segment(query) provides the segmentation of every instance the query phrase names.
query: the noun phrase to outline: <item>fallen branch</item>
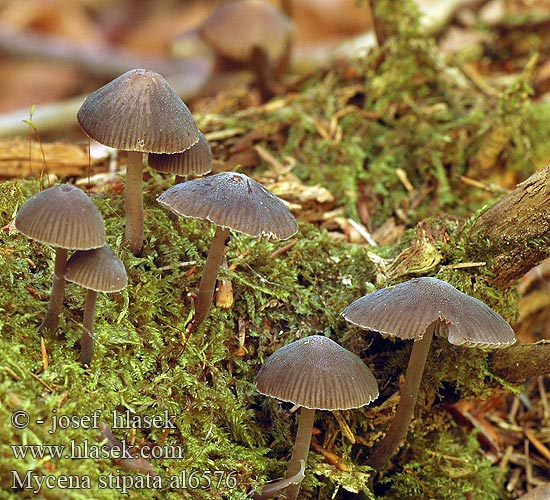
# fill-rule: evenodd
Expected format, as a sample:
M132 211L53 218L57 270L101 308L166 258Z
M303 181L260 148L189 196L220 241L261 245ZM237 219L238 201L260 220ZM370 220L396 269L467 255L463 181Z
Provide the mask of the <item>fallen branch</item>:
M42 134L58 130L63 130L73 126L77 126L76 115L86 96L82 95L76 97L52 103L37 105L33 117L33 122ZM212 68L209 61L193 60L185 60L185 69L182 73L174 74L166 78L172 87L183 100L188 100L197 96L212 75ZM7 137L28 134L28 125L22 121L28 118L30 109L26 108L0 115L0 137Z
M183 72L187 63L183 60L153 57L140 57L126 51L104 46L79 44L59 37L26 31L15 32L11 29L0 23L0 52L11 57L38 59L44 61L67 63L77 66L88 73L107 78L112 78L132 69L137 68L145 68L154 70L165 75Z
M32 57L44 60L68 63L76 65L88 73L110 78L115 77L131 69L140 68L152 69L162 74L182 99L188 100L197 96L213 75L213 60L193 58L183 60L171 58L142 58L121 50L94 47L92 48L47 35L40 35L28 32L15 33L0 24L0 52L16 57ZM82 95L53 103L37 105L32 121L42 133L65 129L77 125L76 114L86 96ZM29 109L26 108L0 115L0 137L28 134L28 125L22 122L29 117Z
M498 289L505 289L511 286L522 276L547 256L550 243L550 165L532 175L482 214L465 234L467 259L474 261L482 260L487 262L488 269L495 274L489 282Z
M513 384L520 384L525 382L528 378L550 374L550 340L543 340L533 344L514 345L508 348L495 351L491 356L489 362L492 373Z

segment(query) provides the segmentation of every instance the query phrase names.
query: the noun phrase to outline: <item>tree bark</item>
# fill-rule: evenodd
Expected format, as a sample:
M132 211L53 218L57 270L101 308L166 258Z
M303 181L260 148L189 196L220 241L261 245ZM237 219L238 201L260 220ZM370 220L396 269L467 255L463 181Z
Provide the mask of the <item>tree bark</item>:
M465 233L467 258L473 261L486 261L488 267L494 274L489 283L498 289L505 289L511 286L523 275L547 256L550 242L550 165L535 173L483 213Z

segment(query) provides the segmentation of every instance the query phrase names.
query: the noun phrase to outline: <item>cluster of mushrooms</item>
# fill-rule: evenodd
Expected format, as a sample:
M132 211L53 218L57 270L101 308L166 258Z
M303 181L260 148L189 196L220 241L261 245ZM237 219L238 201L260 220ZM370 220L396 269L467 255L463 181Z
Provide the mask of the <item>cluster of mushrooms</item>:
M123 264L110 247L106 245L106 236L104 224L101 214L90 198L74 185L63 184L46 189L31 197L18 212L15 222L16 228L29 238L56 248L52 292L45 317L40 326L38 331L47 330L54 332L57 328L62 310L66 280L80 285L88 290L85 305L81 343L81 363L88 366L92 361L94 347L93 330L94 316L97 292L118 292L127 286L127 275ZM67 261L68 250L75 251Z
M385 337L414 340L395 415L385 435L376 445L367 462L377 474L384 469L406 436L413 414L427 357L433 336L438 335L446 337L451 344L486 349L504 348L516 342L514 331L502 317L481 301L461 292L446 282L433 277L420 277L401 283L392 288L384 288L359 298L344 309L342 316L349 322L364 329L378 332ZM309 447L315 409L340 410L357 408L368 404L378 397L378 387L374 376L361 359L324 336L313 335L293 342L277 350L259 370L256 386L260 393L301 406L301 412L295 447L284 479L265 486L262 493L253 495L256 500L272 498L283 490L282 498L295 500L298 494Z
M217 226L195 301L195 314L188 328L189 334L205 319L212 303L217 273L226 249L230 229L258 238L287 239L298 231L297 222L285 204L258 182L239 172L225 172L184 182L180 181L191 175L205 175L211 171L212 155L208 141L198 129L190 111L161 75L151 70L137 69L126 72L87 97L77 115L78 122L89 137L103 144L127 152L126 180L124 193L126 220L124 240L130 251L136 255L141 252L144 239L144 218L142 184L144 162L161 172L176 173L176 184L158 197L159 202L180 216L208 220ZM106 244L105 228L100 212L88 196L72 185L61 185L46 189L27 200L18 213L15 222L16 228L28 237L56 248L53 288L46 316L38 330L57 330L63 303L65 282L74 282L89 289L83 324L81 363L90 365L93 354L93 320L96 292L118 292L127 285L127 276L122 262ZM76 251L67 261L69 250Z
M181 180L191 175L204 175L211 171L212 154L207 141L197 128L190 111L159 73L138 69L127 72L90 95L78 111L78 121L85 132L96 141L128 153L125 190L126 225L124 239L130 251L138 255L143 245L144 223L141 186L144 161L160 171L174 173ZM415 406L424 367L433 335L445 336L451 344L469 347L502 348L515 342L514 332L505 320L484 303L461 292L449 284L436 278L423 277L414 279L368 294L349 305L341 314L351 324L391 337L414 340L396 414L384 437L375 447L368 462L376 472L382 471L405 437ZM255 499L281 498L296 499L305 473L315 410L345 410L363 407L378 397L378 386L374 375L359 357L324 336L312 335L286 345L270 356L258 372L256 388L260 393L302 407L295 446L285 477L251 494ZM27 237L56 248L53 288L46 316L39 328L55 332L62 309L65 281L74 282L88 289L83 323L81 363L90 366L93 353L93 318L97 291L116 292L127 286L127 276L122 262L107 245L102 215L88 196L75 186L65 184L48 188L33 196L22 206L15 220L16 228ZM217 273L225 252L230 229L257 238L288 239L298 231L297 222L285 204L258 182L239 172L224 172L177 183L159 196L157 201L179 216L207 220L217 225L194 304L194 316L188 328L189 333L205 319L213 300ZM68 260L68 250L74 251Z

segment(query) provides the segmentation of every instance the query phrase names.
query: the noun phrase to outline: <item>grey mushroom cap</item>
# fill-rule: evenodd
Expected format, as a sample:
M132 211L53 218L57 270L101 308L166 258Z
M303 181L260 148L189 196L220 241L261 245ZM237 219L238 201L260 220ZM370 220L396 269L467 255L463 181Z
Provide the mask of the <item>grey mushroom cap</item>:
M287 239L294 235L298 229L296 220L283 201L268 190L261 184L242 173L230 172L222 172L208 177L196 179L173 186L159 196L157 201L179 215L185 217L207 220L219 226L225 227L255 237L263 237L279 240Z
M517 499L518 500L546 500L550 499L550 483L546 483L538 486L528 492Z
M148 163L151 167L160 172L177 174L181 176L194 175L203 175L209 173L212 169L212 152L209 144L207 140L201 132L199 132L199 140L190 148L182 153L166 154L150 153L148 156Z
M458 290L447 282L431 277L420 277L401 283L392 288L385 288L366 295L351 303L341 314L347 321L360 327L403 339L421 339L429 325L437 321L436 333L447 336L449 343L469 347L494 348L507 347L516 341L513 329L501 316L481 301Z
M61 248L68 249L84 250L101 247L105 244L106 236L103 219L98 209L91 199L81 189L69 184L63 184L48 188L34 195L26 201L17 214L15 221L16 228L24 235L39 242Z
M78 112L77 117L80 126L89 137L105 145L126 151L165 153L173 153L185 151L195 144L199 139L198 130L191 112L162 76L154 71L143 69L134 69L123 74L91 94L87 97Z
M241 62L246 62L250 59L254 46L263 48L272 61L280 59L288 48L289 41L293 38L295 30L293 21L278 8L264 1L254 0L241 0L226 3L217 8L203 23L199 30L202 37L217 51L225 57Z
M328 338L320 335L313 335L290 343L274 352L262 366L257 376L256 387L260 393L283 401L287 401L311 409L332 410L357 408L368 404L378 397L378 385L371 371L357 355L347 350Z
M100 248L84 251L77 251L69 258L64 277L67 281L75 283L85 288L93 290L97 292L117 292L123 289L127 286L127 274L123 263L109 246L106 245Z

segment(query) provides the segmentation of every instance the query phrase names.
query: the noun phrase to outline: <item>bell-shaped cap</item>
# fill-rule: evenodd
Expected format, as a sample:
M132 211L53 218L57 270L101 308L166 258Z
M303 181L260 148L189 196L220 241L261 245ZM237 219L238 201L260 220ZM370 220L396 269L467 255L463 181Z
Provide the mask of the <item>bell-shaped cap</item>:
M311 409L332 410L342 410L356 408L366 405L378 397L378 385L371 371L357 355L347 350L328 338L320 335L313 335L290 343L274 352L261 367L257 377L256 388L262 394Z
M265 1L253 0L241 0L226 3L217 8L203 23L199 31L206 41L219 53L227 58L240 62L249 62L254 47L262 48L271 60L277 61L284 55L294 34L294 24L281 10Z
M129 151L165 153L173 153L185 151L198 141L198 130L191 112L162 76L152 70L134 69L123 74L91 94L87 97L78 112L77 117L80 126L88 136L100 143L120 150Z
M269 191L261 184L242 173L230 172L223 172L208 177L196 179L173 186L159 196L156 200L179 215L185 217L207 220L219 226L226 227L253 237L266 237L275 240L283 240L291 237L297 232L298 226L296 220L283 201Z
M127 274L123 263L109 246L105 245L100 248L84 251L77 251L69 258L64 276L66 281L72 282L91 290L98 292L117 292L123 289L127 286Z
M212 168L212 152L209 143L202 133L199 130L199 139L197 143L187 150L181 153L165 154L150 153L148 156L148 165L158 171L164 173L172 173L180 176L197 175L203 175L209 173Z
M106 237L103 219L98 209L91 199L80 189L70 184L64 184L48 188L34 195L25 202L17 214L15 221L16 228L24 235L39 242L66 249L86 250L103 246L106 241Z
M447 337L450 343L470 347L493 348L507 347L515 342L515 334L509 324L497 313L481 301L458 290L447 282L431 277L420 277L401 283L392 288L385 288L366 295L355 301L343 311L342 316L348 321L360 327L403 339L421 340L429 324L438 321L436 332Z

